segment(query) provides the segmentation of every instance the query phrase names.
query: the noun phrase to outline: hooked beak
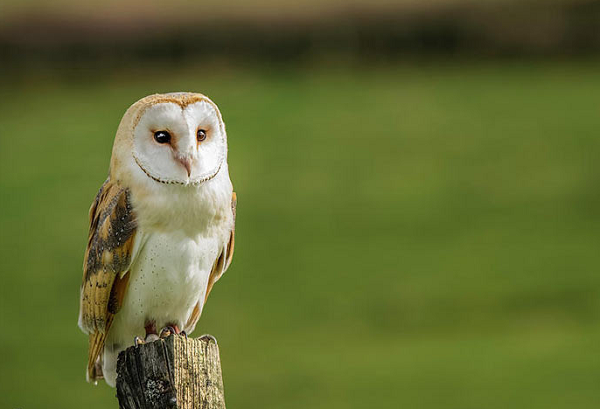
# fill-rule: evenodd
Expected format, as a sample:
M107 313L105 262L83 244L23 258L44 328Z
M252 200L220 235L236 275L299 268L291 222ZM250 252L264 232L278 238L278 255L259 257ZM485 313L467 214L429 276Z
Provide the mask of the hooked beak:
M178 156L177 159L183 166L186 170L188 177L189 178L191 174L191 158Z

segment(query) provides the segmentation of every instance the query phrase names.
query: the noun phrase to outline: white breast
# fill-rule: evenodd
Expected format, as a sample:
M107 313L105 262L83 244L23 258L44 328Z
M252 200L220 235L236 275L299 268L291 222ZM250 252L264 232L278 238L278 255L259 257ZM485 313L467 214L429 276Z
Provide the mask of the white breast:
M159 233L153 232L146 240L129 273L131 275L126 297L120 311L116 314L105 344L104 365L105 380L110 384L114 384L116 375L115 366L118 353L132 345L135 336L145 337L145 325L153 320L158 331L169 324L176 324L179 328L189 330L184 326L197 303L202 307L212 266L223 246L222 238L217 236L208 237L200 235L190 237L180 232Z
M201 235L190 237L178 231L170 233L153 233L148 239L132 269L127 298L120 314L126 322L127 327L131 328L149 320L154 320L158 329L170 323L176 324L182 329L199 299L203 301L211 269L222 247L218 237L205 237Z

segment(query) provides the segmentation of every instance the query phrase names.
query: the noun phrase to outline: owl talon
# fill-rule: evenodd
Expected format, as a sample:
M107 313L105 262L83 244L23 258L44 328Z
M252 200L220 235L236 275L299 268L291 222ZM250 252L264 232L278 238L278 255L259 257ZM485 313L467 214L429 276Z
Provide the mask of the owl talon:
M186 331L184 331L182 330L179 335L180 335L184 336L186 340L188 339L188 335L187 335Z
M144 340L137 336L135 336L134 339L134 346L142 345L145 344L145 340Z
M173 334L177 334L176 333L175 329L171 326L167 326L162 329L159 335L159 338L163 339L168 337Z
M218 345L218 343L215 337L209 334L205 334L201 336L200 335L200 339L208 338L209 342L211 341L215 343L215 345Z

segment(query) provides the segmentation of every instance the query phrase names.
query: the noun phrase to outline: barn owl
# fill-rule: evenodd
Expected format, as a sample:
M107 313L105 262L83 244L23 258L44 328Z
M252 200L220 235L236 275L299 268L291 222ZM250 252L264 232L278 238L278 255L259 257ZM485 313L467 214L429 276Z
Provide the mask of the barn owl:
M84 259L84 271L80 297L79 327L89 336L87 379L93 382L103 378L112 387L116 382L116 361L119 353L134 343L157 339L161 334L193 332L212 287L230 265L233 256L236 197L229 176L227 160L227 137L221 115L216 105L204 95L192 93L152 94L134 103L126 112L119 125L114 142L108 177L95 198L89 212L89 237Z

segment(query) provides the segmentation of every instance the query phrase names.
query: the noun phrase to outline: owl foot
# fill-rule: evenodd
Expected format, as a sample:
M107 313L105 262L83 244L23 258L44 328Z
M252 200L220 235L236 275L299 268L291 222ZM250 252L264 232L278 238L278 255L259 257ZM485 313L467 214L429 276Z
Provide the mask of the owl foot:
M160 331L159 338L163 339L168 337L173 334L177 334L176 329L172 326L166 326Z
M155 321L147 321L145 324L146 341L148 339L149 335L153 334L156 335L157 333L156 325Z
M201 339L207 338L210 341L212 341L216 344L214 345L218 345L218 343L215 337L209 334L205 334L199 337Z
M187 335L186 331L182 331L178 334L184 336L186 340L188 339L188 335Z

